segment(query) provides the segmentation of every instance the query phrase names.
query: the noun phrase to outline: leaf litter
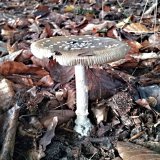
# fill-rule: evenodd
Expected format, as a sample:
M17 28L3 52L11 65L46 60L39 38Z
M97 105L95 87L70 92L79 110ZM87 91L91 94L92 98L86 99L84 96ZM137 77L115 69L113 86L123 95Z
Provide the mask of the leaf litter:
M44 160L51 159L56 160L73 159L120 159L120 157L125 160L129 158L138 156L141 159L159 159L160 148L159 144L160 138L160 89L159 85L160 81L159 72L160 65L159 60L159 33L160 29L159 24L159 5L156 5L157 1L146 2L145 0L131 1L116 0L102 1L59 1L55 0L39 1L25 1L17 0L5 1L1 0L0 6L0 75L0 159L17 159L15 160L27 159ZM75 80L73 67L64 67L59 65L55 60L47 59L40 60L34 57L30 50L30 45L33 41L54 36L86 35L88 34L103 37L111 37L128 43L131 48L125 59L108 64L104 64L100 66L94 66L86 71L89 81L89 116L94 126L89 137L84 137L80 139L73 129L75 116L75 95ZM146 148L141 148L137 155L137 147L135 143Z

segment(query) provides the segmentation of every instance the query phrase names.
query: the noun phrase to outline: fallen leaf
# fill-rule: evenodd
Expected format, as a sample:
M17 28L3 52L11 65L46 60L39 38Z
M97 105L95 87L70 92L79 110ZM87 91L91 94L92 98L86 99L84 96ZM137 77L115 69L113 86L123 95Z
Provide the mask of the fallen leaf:
M48 13L49 15L50 10L49 12L49 7L45 5L38 5L36 8L36 12L35 10L34 15L37 17L35 18L40 18L47 15Z
M55 92L56 99L60 102L62 102L67 96L67 91L64 87L64 89L61 89Z
M92 68L87 70L87 74L89 87L89 96L90 100L94 100L104 98L108 98L114 94L115 94L117 90L121 87L122 87L122 83L119 80L115 79L108 74L105 70L96 68L97 69Z
M37 23L36 22L32 23L29 27L30 29L29 30L30 32L34 32L40 34L42 29L41 29Z
M160 55L154 52L150 52L152 53L142 53L138 55L129 55L132 57L138 60L142 60L151 59L159 59L160 57Z
M1 64L0 65L0 74L5 75L15 74L26 73L28 70L29 69L28 66L27 66L24 64L20 62L10 61L6 61L8 62L5 62Z
M53 62L50 63L47 68L49 71L51 76L56 82L60 82L62 84L69 82L74 76L74 67L62 66L57 63L53 61Z
M40 138L39 145L42 146L42 150L45 151L47 146L50 144L52 139L55 135L55 129L57 125L58 121L58 118L57 117L53 117L52 121L50 121L49 126L48 124L47 130L41 139Z
M37 75L37 76L42 78L43 77L49 75L49 72L48 72L44 69L40 67L30 66L28 66L28 69L26 73L28 74Z
M52 37L53 33L53 31L49 23L47 23L46 22L45 27L43 30L42 34L40 35L40 39Z
M117 28L122 28L131 21L132 17L133 16L130 16L128 17L121 22L120 22L117 24L116 25Z
M139 34L150 33L150 32L145 25L138 23L132 23L123 28L123 30L130 33L131 32L137 34Z
M46 87L50 87L54 85L54 82L50 76L51 75L47 75L43 77L37 82L37 85Z
M7 61L14 61L22 52L22 50L21 50L14 52L8 55L4 56L0 58L0 64Z
M128 142L120 142L120 140L117 144L117 149L120 155L123 160L136 160L134 159L141 160L160 160L160 154L157 153L153 151L138 145Z
M47 67L49 64L49 59L47 58L41 59L37 58L34 56L32 56L31 59L34 65L35 63L36 66L40 66L44 68L48 68Z
M66 83L68 84L64 85L64 89L68 90L67 91L67 99L66 104L69 108L73 110L75 108L76 100L76 93L75 84L70 83Z
M103 29L108 25L109 21L104 21L103 23L99 24L93 24L91 23L87 24L87 26L83 28L82 28L80 32L83 34L91 33L93 30L95 33L95 30L98 31Z
M6 43L5 43L1 41L0 42L0 55L6 54L7 52L7 48Z
M151 110L151 108L147 100L145 99L139 99L135 101L135 102L141 106L146 108L150 110Z
M159 33L155 33L151 35L148 40L149 40L149 45L153 47L158 48L160 51L160 34Z
M73 12L75 8L75 6L73 5L66 5L64 8L64 12Z
M11 105L13 99L15 94L12 86L12 82L0 76L0 114L3 110L3 112L7 110Z
M40 121L43 125L45 128L49 128L47 127L50 126L50 123L53 119L53 117L57 117L58 121L58 125L59 125L68 121L75 116L75 112L71 110L67 109L69 110L56 110L52 109L54 110L49 110L49 111L41 115Z
M18 31L16 29L6 24L6 26L5 24L1 30L1 35L2 35L10 39L11 38L13 38L14 34Z
M103 121L106 122L107 120L107 119L109 108L105 103L106 102L101 101L103 102L99 102L93 106L92 107L92 113L93 111L95 118L96 116L97 124L98 124Z

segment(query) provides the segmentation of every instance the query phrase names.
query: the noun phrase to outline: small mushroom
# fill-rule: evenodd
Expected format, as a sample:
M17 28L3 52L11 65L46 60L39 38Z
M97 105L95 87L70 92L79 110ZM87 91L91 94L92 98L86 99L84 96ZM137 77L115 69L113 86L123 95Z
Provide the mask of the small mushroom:
M87 136L92 127L92 125L88 117L88 86L87 79L85 73L85 66L91 66L95 64L101 64L110 62L118 60L125 57L125 54L129 51L129 46L126 44L117 40L109 38L89 36L72 36L68 37L60 36L58 37L54 37L40 40L31 44L31 50L33 54L37 57L41 59L53 56L54 60L55 58L59 64L66 66L75 66L75 70L76 92L76 113L77 117L75 123L75 130L83 136Z

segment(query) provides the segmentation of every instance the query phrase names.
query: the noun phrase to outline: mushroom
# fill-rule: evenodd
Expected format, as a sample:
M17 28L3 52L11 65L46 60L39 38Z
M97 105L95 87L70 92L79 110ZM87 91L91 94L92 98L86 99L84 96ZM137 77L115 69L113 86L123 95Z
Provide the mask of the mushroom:
M31 44L31 50L33 54L37 57L41 59L48 57L48 58L52 56L60 64L64 66L75 66L75 71L76 93L76 113L77 117L75 121L75 131L79 133L80 135L85 136L89 135L92 125L88 117L88 85L86 76L85 71L85 66L91 66L95 64L101 64L115 61L124 58L130 47L126 44L117 40L109 38L89 36L59 36L57 37L48 38L37 41Z

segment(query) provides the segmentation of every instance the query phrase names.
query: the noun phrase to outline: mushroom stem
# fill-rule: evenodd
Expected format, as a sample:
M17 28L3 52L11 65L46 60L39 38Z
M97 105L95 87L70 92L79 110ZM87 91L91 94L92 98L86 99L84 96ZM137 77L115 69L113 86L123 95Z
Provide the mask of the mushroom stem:
M76 99L77 107L76 112L77 118L75 122L75 131L79 133L83 136L87 136L88 135L92 125L91 125L90 121L87 116L88 116L88 86L87 79L85 73L85 67L81 65L76 65L75 67L75 71L76 89Z

